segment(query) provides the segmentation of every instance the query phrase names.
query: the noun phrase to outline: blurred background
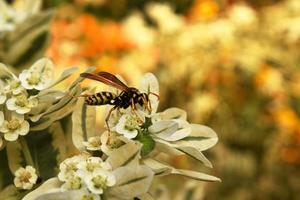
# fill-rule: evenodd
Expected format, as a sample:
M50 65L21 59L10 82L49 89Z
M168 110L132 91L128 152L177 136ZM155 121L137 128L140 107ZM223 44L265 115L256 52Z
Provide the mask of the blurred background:
M138 86L141 76L148 71L153 73L159 78L161 99L159 110L171 107L178 107L187 110L189 121L204 124L213 128L219 136L219 144L205 153L214 165L213 169L205 169L193 160L185 157L176 157L169 160L178 168L205 170L222 179L222 183L200 183L186 180L181 177L169 177L156 181L153 191L158 199L253 200L295 200L300 199L300 37L300 0L184 0L162 1L140 0L44 0L41 6L40 13L51 11L51 19L46 29L47 37L33 41L43 44L43 48L31 44L29 52L39 52L51 58L57 66L57 74L66 67L77 65L82 70L89 66L96 66L98 71L105 71L122 75L129 85ZM24 59L31 57L28 53L17 60L7 60L16 67L26 65ZM12 7L17 8L24 6L21 1L7 1ZM4 26L0 18L0 33ZM12 16L18 15L16 11Z

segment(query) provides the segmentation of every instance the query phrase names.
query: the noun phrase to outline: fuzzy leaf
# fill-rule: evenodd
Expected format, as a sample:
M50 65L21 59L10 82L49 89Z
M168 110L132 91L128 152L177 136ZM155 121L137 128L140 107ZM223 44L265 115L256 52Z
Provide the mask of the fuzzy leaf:
M184 147L182 146L189 147L193 147L199 150L199 151L203 151L208 149L216 144L218 140L217 134L210 128L209 127L197 124L191 124L192 130L191 134L188 136L184 138L179 141L174 142L175 145L177 146Z
M178 119L185 120L187 119L187 115L186 111L183 110L175 107L171 108L169 108L164 111L161 113L160 114L160 115L164 121L165 120Z
M117 149L113 150L110 156L108 157L107 162L111 165L113 169L115 169L122 166L129 165L133 165L133 166L138 164L138 159L140 156L140 152L141 144L137 142L128 142Z
M67 158L67 151L65 142L66 140L65 136L64 131L61 126L60 122L55 122L49 127L49 131L52 136L53 140L52 141L52 146L53 146L55 151L57 151L57 155L56 158L58 163L60 163Z
M82 141L86 141L90 136L95 136L95 124L96 114L95 107L85 105L85 100L81 97L77 102L72 115L72 121L73 125L72 129L73 133L72 132L72 137L74 145L80 150L84 150L85 148Z
M1 199L8 200L18 200L22 198L25 194L24 192L19 192L21 191L17 188L12 184L13 185L9 185L3 189L0 193L0 195Z
M117 168L116 170L112 171L116 178L116 182L117 182L116 186L112 187L109 193L121 199L131 199L135 197L139 196L147 192L148 191L152 181L154 173L152 171L149 167L145 166L146 165L142 166L136 165L138 166L128 166Z
M66 79L70 76L76 71L79 69L76 67L71 67L73 68L69 68L65 70L64 70L60 77L53 83L47 88L50 88L61 82Z
M51 178L43 183L43 184L33 191L27 194L22 200L36 200L38 197L47 193L55 192L60 190L61 182L57 179L59 178Z
M219 178L203 173L195 171L188 170L178 169L153 159L148 159L143 162L153 170L156 171L164 171L172 173L170 174L175 174L185 176L196 180L205 181L221 181ZM171 171L167 171L168 168Z
M51 20L53 15L53 11L43 12L29 17L19 26L17 26L15 30L9 35L7 43L7 47L5 53L1 59L6 63L19 68L23 68L42 56L44 52L46 45L48 41L49 33L48 35L49 24Z
M203 153L195 148L191 147L181 147L177 148L177 149L183 152L189 156L197 160L202 162L205 166L212 168L212 164L211 163L203 154Z
M20 144L16 141L12 142L10 142L7 144L6 151L7 149L8 164L11 172L12 172L13 175L15 171L21 167L22 167L23 164L26 163L23 156L22 152L22 148Z

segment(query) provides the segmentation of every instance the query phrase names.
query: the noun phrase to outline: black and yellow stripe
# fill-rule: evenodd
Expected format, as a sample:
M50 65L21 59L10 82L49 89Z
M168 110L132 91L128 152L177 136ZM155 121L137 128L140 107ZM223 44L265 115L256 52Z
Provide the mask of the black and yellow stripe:
M85 100L86 104L91 105L101 105L112 104L113 106L114 100L114 99L118 96L110 92L100 92L98 93L97 93L93 95L86 97Z

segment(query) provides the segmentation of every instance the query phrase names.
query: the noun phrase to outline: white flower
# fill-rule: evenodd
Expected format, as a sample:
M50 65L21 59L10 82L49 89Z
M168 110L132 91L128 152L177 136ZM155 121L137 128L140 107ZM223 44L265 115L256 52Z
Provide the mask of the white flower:
M81 189L84 185L82 178L83 177L81 177L76 174L74 174L70 175L66 180L65 183L61 186L63 190L76 190Z
M121 146L121 145L125 143L118 137L117 133L113 132L110 132L106 131L101 134L101 151L105 153L106 155L110 155L113 151L115 149L116 149Z
M26 135L29 131L29 123L25 120L24 119L24 115L19 114L12 112L11 115L11 119L9 120L5 120L0 128L0 132L4 133L4 136L5 140L9 141L13 141L17 140L18 136L21 135Z
M4 89L4 92L7 93L12 93L13 95L17 95L24 91L25 90L22 86L20 81L15 77L13 78L15 79L11 79L7 80L7 84Z
M31 166L26 166L26 168L21 167L13 174L15 175L14 182L15 186L19 188L26 189L26 190L31 189L34 184L36 183L38 176L37 176L35 168L34 168Z
M12 6L8 5L8 4L1 0L0 3L0 32L11 31L15 29L17 24L19 24L25 20L28 16L37 13L40 9L41 5L41 1L37 0L32 1L30 0L21 1L17 1L13 3L12 2Z
M78 169L81 170L81 174L85 175L90 173L91 174L98 169L102 169L109 170L111 169L111 166L107 163L103 162L101 158L97 157L90 157L83 161L78 164Z
M30 112L31 108L37 106L38 102L37 98L33 97L30 97L28 98L26 93L22 93L15 96L12 96L11 98L7 100L6 105L8 110L15 111L20 114L24 114Z
M147 13L149 14L151 18L153 18L158 25L160 30L163 32L161 33L167 33L167 34L176 32L182 28L184 24L184 20L182 16L177 15L168 4L157 3L153 3L153 4L148 5L147 9Z
M42 58L33 64L30 69L26 70L22 70L24 71L19 75L19 78L21 82L23 87L27 89L32 89L41 90L45 89L50 86L53 81L54 71L54 66L51 60L50 60L46 58Z
M58 175L59 180L61 181L65 181L71 176L73 176L78 169L78 164L81 162L85 161L85 156L81 155L77 155L79 156L74 156L63 161L60 165L60 171Z
M136 137L138 134L139 125L139 121L138 117L134 115L124 114L124 116L123 114L119 120L118 124L116 126L116 132L123 135L127 138L131 139Z
M86 176L85 181L85 182L87 185L87 187L92 193L97 194L102 194L104 190L108 187L115 185L116 181L116 179L114 175L112 173L105 170L99 169L100 170L96 170L92 175Z
M88 138L88 142L83 142L83 144L87 149L88 150L92 151L96 151L101 149L101 138L100 136L96 136L94 137L90 137Z

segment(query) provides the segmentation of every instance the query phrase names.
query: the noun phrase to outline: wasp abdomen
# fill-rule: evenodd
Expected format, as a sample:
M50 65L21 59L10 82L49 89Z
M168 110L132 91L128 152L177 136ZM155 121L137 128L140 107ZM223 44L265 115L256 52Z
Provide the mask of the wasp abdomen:
M113 106L114 100L117 96L114 94L110 92L100 92L98 93L97 93L93 95L89 96L85 98L85 102L89 105L101 105L112 104Z

